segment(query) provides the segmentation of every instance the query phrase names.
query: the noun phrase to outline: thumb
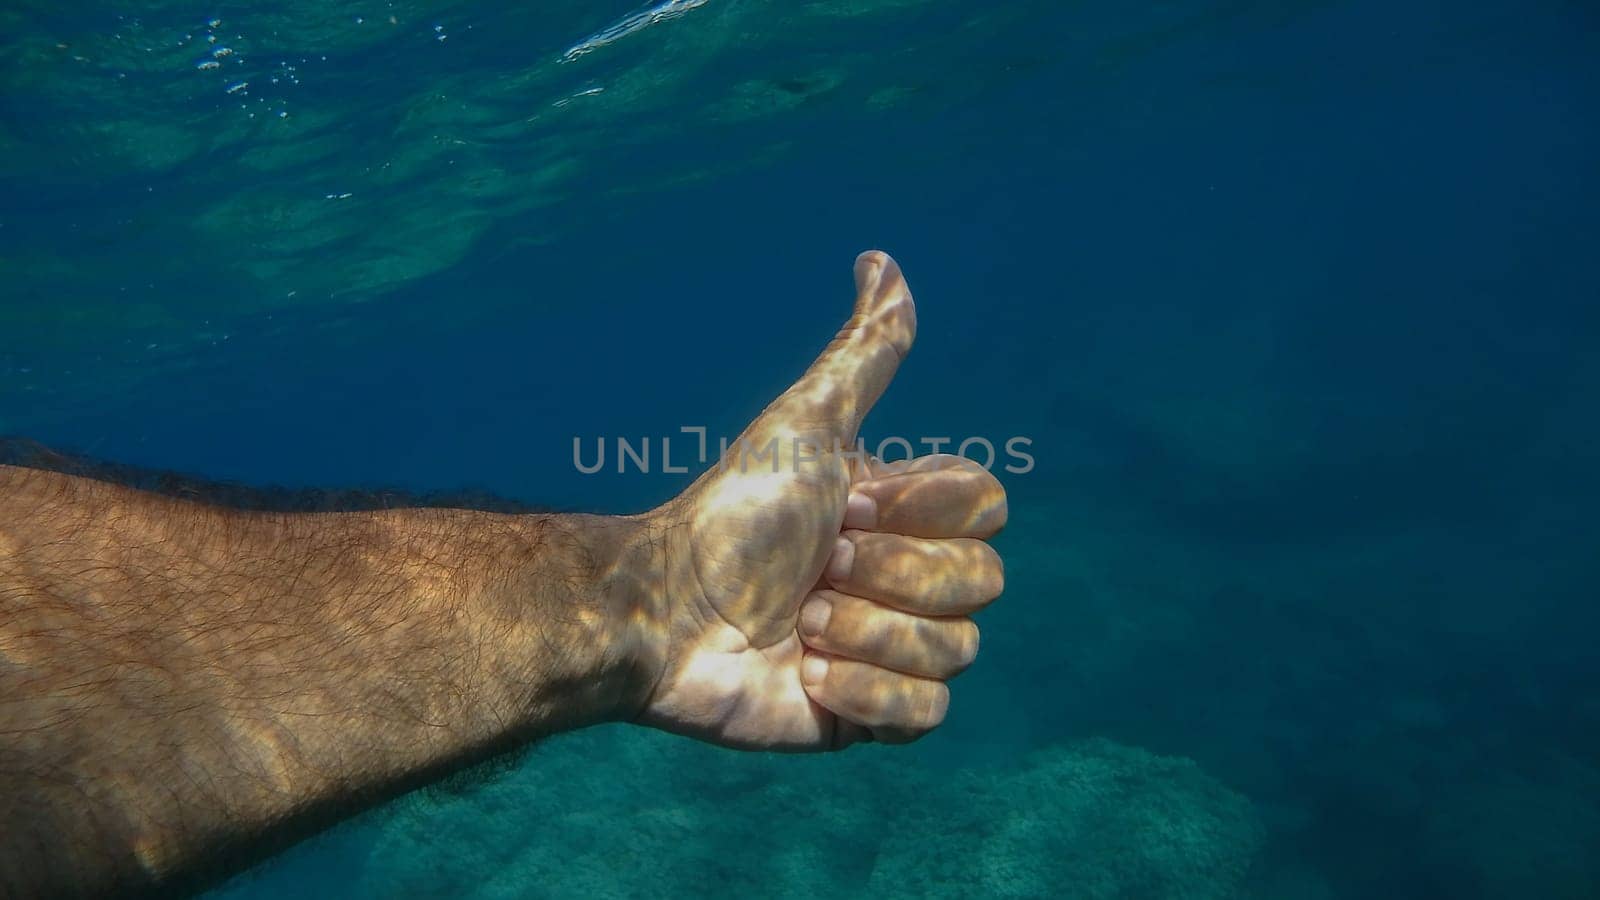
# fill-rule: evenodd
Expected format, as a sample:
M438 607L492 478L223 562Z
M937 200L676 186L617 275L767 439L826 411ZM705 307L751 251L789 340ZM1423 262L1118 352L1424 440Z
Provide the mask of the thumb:
M746 438L762 442L774 436L784 440L795 437L811 441L821 450L853 445L863 418L887 387L912 344L916 328L915 304L897 263L882 251L867 251L858 257L855 264L856 299L852 316L801 378L768 407L746 431Z

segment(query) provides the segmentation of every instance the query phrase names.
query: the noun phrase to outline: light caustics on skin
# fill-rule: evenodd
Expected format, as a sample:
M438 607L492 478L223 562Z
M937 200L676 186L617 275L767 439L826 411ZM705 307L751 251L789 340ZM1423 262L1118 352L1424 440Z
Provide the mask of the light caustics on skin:
M1005 522L1005 491L979 464L948 455L888 465L839 449L856 447L861 421L884 392L915 339L915 304L898 266L885 254L871 250L855 262L856 304L851 317L804 375L765 409L737 439L739 462L709 469L687 490L647 516L663 575L651 619L667 638L645 642L669 654L651 669L660 673L638 721L727 746L786 751L835 749L860 741L901 742L915 739L940 724L949 706L947 681L973 662L979 637L970 616L1000 595L1004 570L998 554L985 543Z
M705 4L708 0L661 0L661 1L631 14L575 44L562 54L561 61L571 61L592 51L652 25L678 17L693 9Z

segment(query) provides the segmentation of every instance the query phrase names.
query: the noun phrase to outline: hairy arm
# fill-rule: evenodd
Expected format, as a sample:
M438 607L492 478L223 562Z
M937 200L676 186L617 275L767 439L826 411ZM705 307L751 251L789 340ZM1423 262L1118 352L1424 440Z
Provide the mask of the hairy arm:
M656 599L659 565L643 519L593 516L519 516L458 509L403 509L340 513L255 512L206 505L55 472L0 466L0 895L32 896L196 886L257 859L333 820L543 733L636 714L649 694L647 612Z

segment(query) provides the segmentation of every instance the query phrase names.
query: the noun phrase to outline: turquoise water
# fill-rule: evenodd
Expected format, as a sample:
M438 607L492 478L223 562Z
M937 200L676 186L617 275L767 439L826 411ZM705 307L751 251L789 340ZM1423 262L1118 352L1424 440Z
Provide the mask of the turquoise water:
M1008 594L982 617L984 653L955 685L950 720L920 744L807 759L726 752L622 725L549 739L511 765L411 796L301 845L218 891L217 896L632 896L666 894L1307 898L1600 896L1600 702L1595 701L1600 462L1600 13L1588 2L1183 2L1140 4L706 0L631 21L632 2L257 4L23 2L0 10L0 431L122 462L256 484L482 491L551 508L633 512L673 496L689 475L580 475L570 459L573 436L669 434L688 424L731 435L804 367L846 314L854 253L879 246L897 256L919 301L919 344L865 429L875 435L1029 437L1035 470L1009 476Z

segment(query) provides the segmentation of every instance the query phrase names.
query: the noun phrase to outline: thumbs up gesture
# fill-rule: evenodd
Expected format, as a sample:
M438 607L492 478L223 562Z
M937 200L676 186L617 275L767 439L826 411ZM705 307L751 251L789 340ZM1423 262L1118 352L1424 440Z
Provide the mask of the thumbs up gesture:
M897 263L877 251L862 254L855 263L856 301L852 316L810 368L750 424L724 458L676 498L646 516L664 576L644 627L656 677L639 722L733 747L795 751L837 749L859 741L906 742L940 724L950 704L946 681L974 661L979 631L969 616L1001 594L1003 579L1001 560L985 540L1004 526L1007 504L1002 486L985 468L956 456L940 455L884 464L856 450L860 422L887 387L914 340L917 313Z

